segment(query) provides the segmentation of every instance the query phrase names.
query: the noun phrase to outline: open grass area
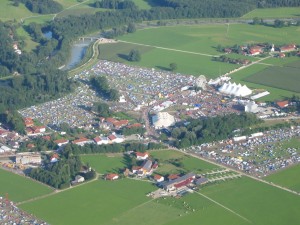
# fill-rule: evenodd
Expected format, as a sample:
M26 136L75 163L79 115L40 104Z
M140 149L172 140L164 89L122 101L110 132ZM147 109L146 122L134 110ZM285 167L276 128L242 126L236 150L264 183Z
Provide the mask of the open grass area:
M248 19L252 19L256 17L261 18L289 18L300 17L300 7L285 7L281 8L272 8L256 9L242 16L242 18Z
M38 15L38 14L30 12L24 5L25 4L21 4L17 7L16 7L12 5L12 1L8 0L1 0L0 3L0 19L3 20L11 20L16 19L18 20L22 18L31 16Z
M300 62L300 58L299 60L292 63L286 64L283 66L271 66L246 78L243 80L248 82L260 84L277 88L300 93L300 67L299 69Z
M25 45L26 43L24 50L28 52L29 52L35 49L39 44L36 42L34 42L28 32L26 32L26 31L22 26L20 27L16 30L18 35L19 36L25 40Z
M150 9L151 7L149 3L149 1L145 0L131 0L135 3L136 7L137 5L139 9Z
M162 225L180 225L184 224L197 225L213 224L234 225L245 225L249 224L258 225L273 224L271 225L292 224L297 224L300 219L300 215L297 213L300 209L300 197L263 183L258 182L249 178L244 177L213 185L204 187L200 192L214 201L212 201L196 193L187 195L180 199L170 198L163 198L155 200L146 197L145 194L154 189L151 183L127 179L111 182L102 180L93 182L43 199L21 205L22 208L54 225L66 225L70 224L75 225L79 224L128 225L134 224L151 225L155 224Z
M99 173L104 174L110 172L119 173L120 171L118 170L123 169L126 167L126 166L122 155L110 156L108 156L104 154L101 154L97 155L82 155L81 158L84 163L89 163L91 167L97 171Z
M300 164L293 166L277 172L266 177L265 180L269 181L287 188L300 192L300 181L299 177L300 171ZM297 145L298 143L298 147L300 146L300 142L298 139Z
M159 164L159 168L155 172L164 175L172 173L185 173L193 171L193 172L198 173L204 173L211 170L218 169L218 167L214 165L198 159L184 154L183 153L171 150L167 150L163 151L156 151L150 152L151 156L155 159L158 159Z
M13 201L18 202L26 200L43 195L47 194L52 192L52 189L44 185L38 183L32 180L18 175L4 170L0 168L0 177L1 181L0 190L0 196L5 197L6 193L8 194L9 199Z
M112 61L117 62L125 63L131 65L159 69L168 71L170 63L176 62L179 68L175 71L185 74L189 74L197 76L204 74L208 77L217 77L222 74L230 71L238 67L237 65L218 62L214 62L211 57L182 52L173 51L138 45L125 43L118 43L114 44L110 44L100 45L100 59L104 59ZM132 49L136 49L139 50L142 56L140 62L129 62L126 57Z
M285 224L297 224L300 219L300 214L296 213L300 210L300 197L282 190L263 183L258 182L249 178L243 177L244 178L236 179L213 186L205 187L201 192L246 218L252 223L245 223L248 224L253 224L257 225L270 224L276 225Z
M137 181L126 179L113 182L101 180L92 182L88 184L54 195L50 197L21 205L22 208L30 212L54 225L60 225L105 224L110 224L112 220L115 221L121 216L130 210L134 210L142 204L152 199L147 198L146 194L155 189L150 183L146 182Z

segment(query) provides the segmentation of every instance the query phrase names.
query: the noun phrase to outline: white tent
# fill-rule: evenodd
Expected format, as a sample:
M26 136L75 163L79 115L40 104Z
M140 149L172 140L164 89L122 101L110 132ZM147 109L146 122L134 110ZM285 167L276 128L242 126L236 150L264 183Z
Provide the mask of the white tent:
M253 92L245 85L244 85L228 82L229 83L224 83L219 89L220 92L226 94L231 95L238 96L242 97L250 95Z
M175 122L175 118L173 116L166 112L158 112L156 115L152 116L152 122L155 128L158 129L165 127L165 128L170 126L174 124Z

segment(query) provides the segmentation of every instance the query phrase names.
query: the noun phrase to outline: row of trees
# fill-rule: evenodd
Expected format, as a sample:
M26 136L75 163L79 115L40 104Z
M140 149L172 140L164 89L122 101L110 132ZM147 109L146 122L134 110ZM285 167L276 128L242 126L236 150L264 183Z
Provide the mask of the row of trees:
M102 1L97 1L92 5L96 8L100 8L115 9L137 9L137 7L134 3L133 1L127 0L100 0Z
M224 56L223 54L222 56L218 57L213 57L212 60L215 61L228 63L235 64L241 64L243 65L251 63L251 61L246 59L236 59Z
M62 11L63 9L62 5L55 1L51 0L13 0L13 5L15 6L19 6L19 3L23 3L31 12L36 13L43 14L47 14L56 13Z
M188 125L186 126L183 124L178 124L178 126L171 131L171 136L175 139L175 146L179 148L183 148L188 147L192 145L197 145L225 139L229 138L233 136L233 131L237 129L245 129L253 125L260 123L260 120L256 118L254 114L243 113L239 115L232 114L224 116L220 116L209 118L203 120L195 119L190 119Z
M118 90L114 89L115 88L110 88L106 77L102 76L98 76L96 77L92 77L90 80L90 82L92 86L100 96L104 97L111 101L115 101L119 100L119 94Z

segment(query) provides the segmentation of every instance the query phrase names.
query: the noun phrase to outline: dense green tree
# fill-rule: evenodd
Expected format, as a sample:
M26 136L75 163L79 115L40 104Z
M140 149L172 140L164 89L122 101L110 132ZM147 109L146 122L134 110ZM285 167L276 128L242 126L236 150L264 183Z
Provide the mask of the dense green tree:
M129 52L128 59L130 61L135 62L139 62L141 59L141 55L139 51L140 50L133 49Z
M173 71L177 70L178 66L177 67L177 63L170 63L169 67L170 65L170 70Z

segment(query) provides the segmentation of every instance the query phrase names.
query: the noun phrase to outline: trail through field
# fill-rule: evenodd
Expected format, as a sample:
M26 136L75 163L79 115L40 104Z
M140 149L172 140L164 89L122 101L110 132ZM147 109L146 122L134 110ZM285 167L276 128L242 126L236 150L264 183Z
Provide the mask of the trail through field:
M227 207L220 203L201 193L199 192L194 192L197 194L203 197L216 204L230 212L234 214L235 215L236 215L249 223L253 223L251 221L241 215Z
M58 16L56 15L58 15L70 9L71 8L72 8L85 3L90 1L92 0L86 0L84 1L74 5L70 6L63 10L54 15L53 20Z
M142 46L151 47L159 49L163 49L164 50L180 52L185 53L197 55L200 55L210 57L218 57L221 55L212 55L203 53L195 52L188 51L175 49L162 47L158 46L144 44L133 42L131 42L119 40L117 41L120 42L125 43L138 45Z

